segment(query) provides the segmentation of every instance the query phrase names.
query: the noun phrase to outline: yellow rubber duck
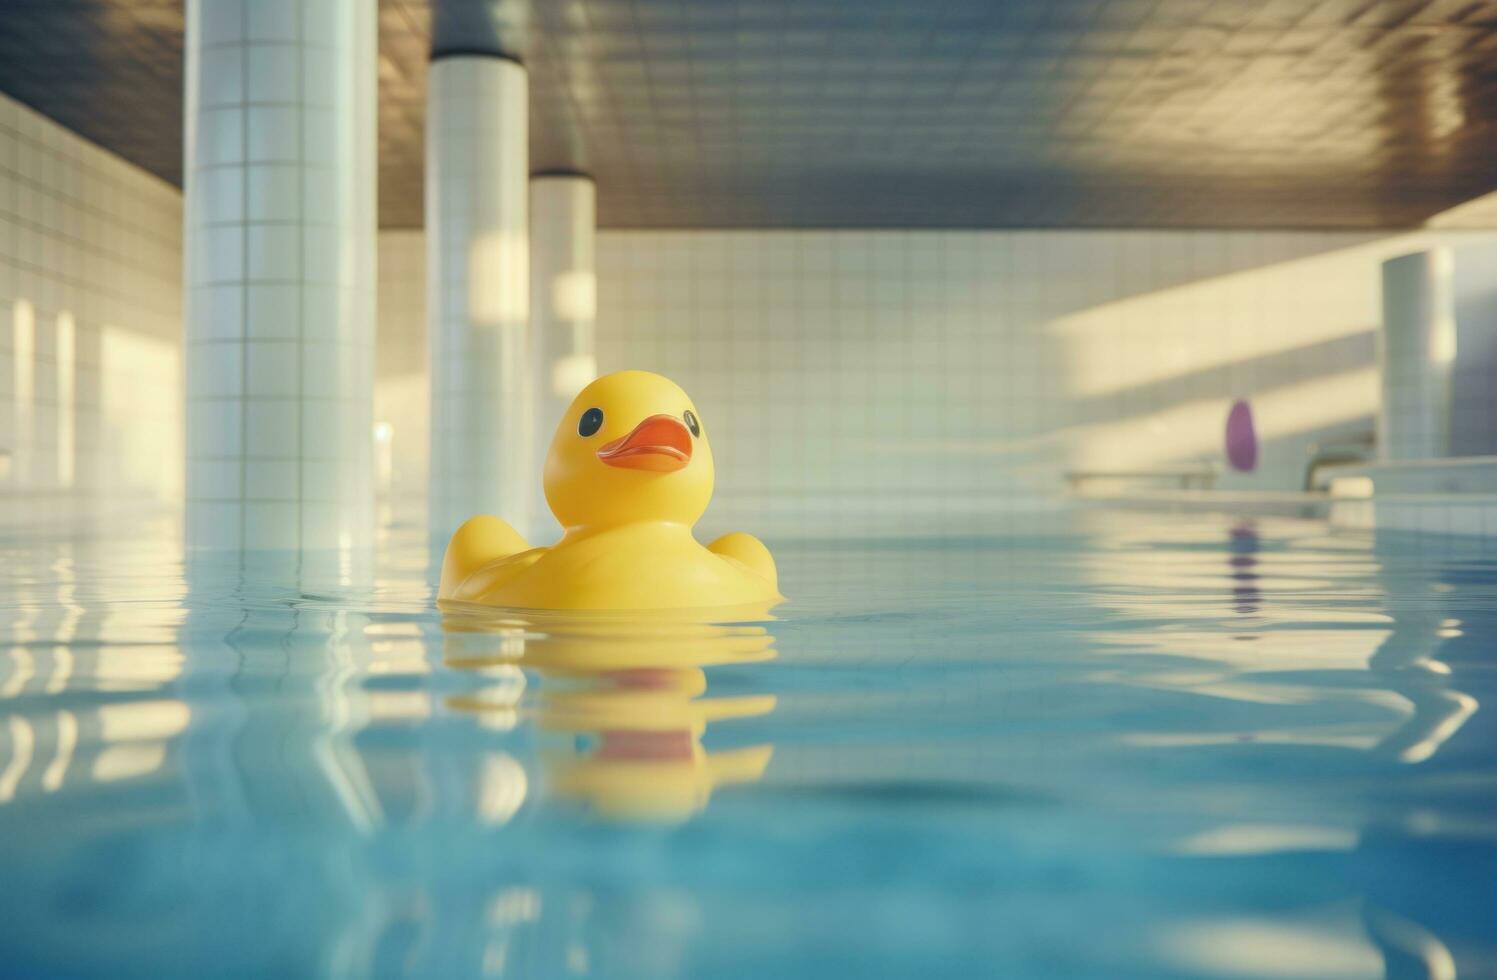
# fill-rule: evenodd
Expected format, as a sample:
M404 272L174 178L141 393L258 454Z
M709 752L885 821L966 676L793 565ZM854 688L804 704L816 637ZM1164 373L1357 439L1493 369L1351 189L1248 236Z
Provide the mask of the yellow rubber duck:
M641 371L624 371L600 377L583 389L560 420L544 468L544 496L566 533L551 547L532 547L505 521L489 514L470 519L455 532L446 551L438 594L439 600L526 609L577 610L729 609L767 606L781 600L773 557L762 543L748 534L730 533L703 547L693 536L692 527L705 510L713 490L714 468L707 432L693 403L681 388L663 376Z

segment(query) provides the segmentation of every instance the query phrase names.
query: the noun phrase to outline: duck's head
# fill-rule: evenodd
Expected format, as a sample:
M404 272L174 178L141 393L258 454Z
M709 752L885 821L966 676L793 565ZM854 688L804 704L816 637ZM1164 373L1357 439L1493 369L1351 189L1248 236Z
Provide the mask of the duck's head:
M562 417L551 443L544 470L544 491L551 510L564 527L606 527L641 521L663 521L692 525L704 513L713 489L714 467L706 430L692 401L680 387L662 376L642 371L623 371L598 378L582 390Z

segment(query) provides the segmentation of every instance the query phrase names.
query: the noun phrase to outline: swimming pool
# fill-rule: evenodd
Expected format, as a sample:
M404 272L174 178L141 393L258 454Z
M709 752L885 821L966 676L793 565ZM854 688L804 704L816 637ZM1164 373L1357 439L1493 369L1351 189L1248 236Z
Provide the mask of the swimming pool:
M0 551L0 947L14 976L825 977L857 976L1340 977L1489 975L1497 971L1497 726L1484 707L1497 695L1497 547L1474 538L1336 532L1311 519L1067 510L989 518L978 531L771 539L791 602L774 623L726 625L624 621L528 623L502 617L442 617L432 608L428 550L418 533L390 531L377 564L271 554L183 560L168 524L112 536L10 535Z

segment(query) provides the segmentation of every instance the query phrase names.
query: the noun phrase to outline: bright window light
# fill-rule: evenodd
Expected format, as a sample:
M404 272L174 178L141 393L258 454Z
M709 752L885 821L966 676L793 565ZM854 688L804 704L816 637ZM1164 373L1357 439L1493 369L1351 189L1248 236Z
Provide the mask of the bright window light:
M74 317L69 311L61 311L56 318L56 355L58 411L57 416L57 476L59 487L72 488L75 478L76 416L76 345Z
M28 466L32 448L32 424L35 394L35 312L31 303L25 299L15 301L12 318L14 369L14 451L16 479L24 483L28 476Z

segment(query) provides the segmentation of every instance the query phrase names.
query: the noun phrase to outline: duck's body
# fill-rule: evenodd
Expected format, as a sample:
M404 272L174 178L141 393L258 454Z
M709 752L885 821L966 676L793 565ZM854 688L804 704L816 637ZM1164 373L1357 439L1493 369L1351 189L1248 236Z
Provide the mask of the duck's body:
M712 460L701 425L683 391L659 375L630 371L601 378L583 390L559 426L547 460L545 485L548 502L567 531L555 546L533 548L501 518L485 515L468 520L453 536L444 563L439 599L527 609L623 610L762 607L781 601L773 559L762 543L747 534L729 534L703 547L690 532L711 494Z
M627 610L678 608L743 607L779 601L774 565L765 546L748 535L729 535L705 547L696 541L688 527L677 524L643 522L603 529L570 531L554 546L484 554L481 541L508 538L513 532L497 518L487 516L471 519L454 535L454 546L461 541L480 543L480 547L464 546L458 551L474 558L444 568L441 598L524 609Z

